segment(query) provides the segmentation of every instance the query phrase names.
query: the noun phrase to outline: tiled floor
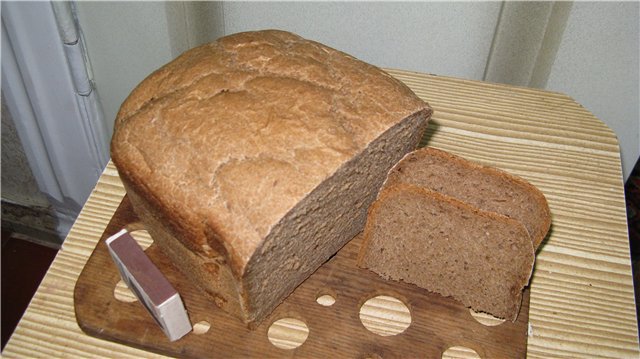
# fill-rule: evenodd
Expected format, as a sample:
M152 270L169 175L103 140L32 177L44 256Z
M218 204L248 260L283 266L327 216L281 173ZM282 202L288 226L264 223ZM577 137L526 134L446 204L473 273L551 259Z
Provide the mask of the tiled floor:
M15 238L14 233L2 229L1 267L1 345L3 349L34 294L56 254L57 250L30 242L23 239Z

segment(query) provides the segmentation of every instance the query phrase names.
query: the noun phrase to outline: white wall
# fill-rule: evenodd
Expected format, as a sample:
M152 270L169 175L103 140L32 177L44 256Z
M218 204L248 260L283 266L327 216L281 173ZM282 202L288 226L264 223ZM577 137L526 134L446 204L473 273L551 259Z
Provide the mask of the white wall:
M289 30L349 53L375 65L478 80L497 81L527 86L538 86L568 94L606 123L617 133L621 146L625 179L630 172L640 152L638 101L638 27L639 19L638 2L614 3L559 2L555 3L509 3L493 2L368 2L225 2L221 3L143 2L77 2L78 16L85 35L98 92L102 100L109 127L121 103L135 85L152 71L184 50L208 39L241 31L269 28ZM535 61L524 61L536 55L523 56L523 47L539 49ZM197 40L191 38L192 33L199 33Z
M175 2L137 1L98 2L78 1L76 5L78 20L84 34L93 74L93 78L104 109L104 117L110 134L113 129L113 122L121 104L135 86L153 71L171 60L190 48L214 39L222 34L221 8L215 3L181 1Z
M617 134L621 147L624 177L628 177L640 153L638 56L640 39L638 2L564 3L507 3L501 14L499 2L455 3L448 2L404 3L369 3L313 2L283 3L225 2L223 6L225 34L265 28L285 29L330 45L376 65L479 80L498 81L518 85L543 86L547 89L568 94L612 128ZM498 32L496 26L501 15Z
M346 52L367 62L383 67L388 67L474 79L482 79L500 9L501 3L495 2L454 3L450 2L387 2L373 3L347 2L300 2L290 3L254 2L225 2L223 6L225 34L269 28L288 30Z
M80 25L84 34L97 90L103 106L105 118L110 134L113 128L113 121L120 105L135 86L152 71L172 59L171 44L169 40L167 20L165 14L165 4L158 2L123 2L119 3L103 2L87 2L81 1L76 3Z
M639 71L640 35L639 2L575 2L572 7L568 21L547 84L547 89L566 93L607 124L616 132L621 148L624 173L627 178L640 154Z

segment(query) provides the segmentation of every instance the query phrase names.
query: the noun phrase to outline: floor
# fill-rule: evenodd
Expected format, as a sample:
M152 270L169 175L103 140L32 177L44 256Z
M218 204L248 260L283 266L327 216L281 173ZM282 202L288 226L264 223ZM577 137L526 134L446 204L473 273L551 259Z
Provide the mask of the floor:
M21 238L22 235L2 230L1 285L1 327L2 349L10 337L56 254L57 250L30 242ZM640 314L640 160L626 184L625 189L627 205L631 253L632 257L633 273L637 310Z
M3 349L43 278L46 272L57 253L56 249L33 243L23 238L23 236L3 229L1 241L1 313L1 348Z
M636 303L636 312L640 318L640 159L639 159L625 185L625 192L627 207L627 212L632 263Z

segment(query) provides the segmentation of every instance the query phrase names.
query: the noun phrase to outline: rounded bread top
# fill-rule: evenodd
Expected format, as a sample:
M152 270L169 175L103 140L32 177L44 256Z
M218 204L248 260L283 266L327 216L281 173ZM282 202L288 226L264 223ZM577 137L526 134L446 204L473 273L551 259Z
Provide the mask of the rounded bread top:
M403 84L378 68L339 51L287 32L267 30L231 35L188 51L153 73L137 86L122 105L116 119L111 148L113 161L124 180L166 211L175 215L183 226L194 234L190 239L180 238L194 251L210 255L223 255L233 262L236 271L241 272L256 248L278 221L310 192L385 131L409 115L429 107Z

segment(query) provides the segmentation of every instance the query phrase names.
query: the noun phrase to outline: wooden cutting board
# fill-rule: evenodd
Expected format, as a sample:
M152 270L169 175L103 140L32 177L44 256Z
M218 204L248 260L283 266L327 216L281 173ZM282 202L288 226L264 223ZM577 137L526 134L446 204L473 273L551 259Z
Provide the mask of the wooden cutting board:
M178 341L169 342L159 327L139 302L122 301L113 295L120 278L104 242L106 238L123 228L137 229L141 228L128 200L125 196L77 281L74 293L76 319L81 328L90 335L171 356L200 358L259 357L342 357L359 358L416 357L439 358L451 348L469 348L458 352L464 356L475 351L481 358L523 358L526 354L529 294L526 290L518 319L514 323L507 321L493 327L482 324L472 316L469 310L454 300L430 293L413 285L385 280L373 273L356 267L355 261L361 238L357 236L295 290L260 326L251 331L238 320L229 316L204 297L170 262L154 244L146 249L146 253L181 294L190 318L196 329ZM363 305L373 311L374 323L377 317L387 334L402 322L389 306L371 307L368 300L381 295L398 299L409 309L410 321L408 328L397 335L380 336L367 329L363 324L368 322ZM298 323L298 327L278 325L283 318L294 318L288 323ZM325 294L336 300L332 305L317 299ZM294 349L283 349L271 343L281 346L289 344L300 345ZM285 336L278 341L278 328Z

